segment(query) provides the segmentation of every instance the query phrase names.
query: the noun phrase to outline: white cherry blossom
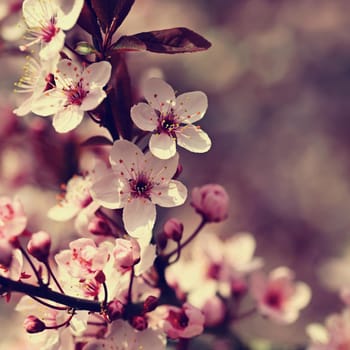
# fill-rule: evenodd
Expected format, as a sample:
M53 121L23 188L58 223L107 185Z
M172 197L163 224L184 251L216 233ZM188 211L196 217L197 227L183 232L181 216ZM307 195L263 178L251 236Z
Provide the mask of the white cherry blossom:
M198 153L203 153L209 150L211 146L211 141L207 134L197 126L191 124L203 118L208 106L207 96L203 92L199 91L188 92L175 97L175 93L171 86L159 78L151 78L145 82L143 90L144 95L148 103L139 103L131 108L131 117L136 126L143 130L153 132L149 144L151 152L157 157L161 159L168 159L174 156L176 152L176 142L180 146L190 151Z
M51 59L59 54L64 45L65 35L63 31L71 29L77 21L83 5L83 0L76 0L69 2L64 2L61 0L24 0L22 9L24 20L27 26L27 39L31 41L28 44L20 46L20 50L25 50L29 47L35 44L40 43L41 48L39 54L42 59ZM69 9L65 6L69 4Z
M128 233L132 236L139 237L150 234L155 222L156 214L155 204L164 207L173 207L183 204L187 196L187 189L181 182L171 179L177 170L178 162L178 154L167 160L161 160L155 157L149 152L145 154L134 144L125 140L119 140L114 143L111 150L110 157L112 168L109 173L93 184L91 191L92 197L103 206L112 209L123 208L123 222Z
M111 66L109 62L103 61L92 64L86 67L84 67L68 59L63 59L58 63L56 72L54 74L55 87L45 92L44 97L33 103L32 111L41 116L45 116L54 115L53 120L53 125L56 131L62 133L70 131L79 125L83 118L84 112L95 109L103 100L106 96L106 92L102 89L109 81L111 73Z

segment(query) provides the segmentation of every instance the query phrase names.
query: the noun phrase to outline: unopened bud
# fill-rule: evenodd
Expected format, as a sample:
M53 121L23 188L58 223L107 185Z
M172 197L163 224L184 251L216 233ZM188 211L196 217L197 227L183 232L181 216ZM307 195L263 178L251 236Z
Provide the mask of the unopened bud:
M9 268L11 264L13 255L13 247L7 240L3 239L1 239L0 242L0 265L1 265L6 268Z
M112 236L112 230L110 226L106 220L100 217L96 217L96 215L90 222L87 227L89 232L95 235L102 236Z
M39 261L42 262L46 262L50 253L51 241L50 235L44 231L40 231L38 232L33 234L32 237L28 243L27 248L28 252L33 256Z
M83 55L88 55L93 53L96 51L94 47L92 46L87 42L81 41L82 42L78 42L75 48L75 50L78 54Z
M225 189L221 185L215 184L208 184L201 187L195 187L192 191L192 197L191 204L199 214L201 214L207 222L218 222L222 221L227 218L228 214L229 197Z
M95 280L99 283L101 284L104 283L106 278L104 272L100 270L100 271L97 272L95 276Z
M121 300L115 299L108 304L107 309L107 313L110 321L113 321L122 318L124 311L124 304L120 301Z
M154 296L150 295L152 296L148 296L144 302L143 307L143 311L146 312L150 312L154 310L158 305L158 298Z
M130 325L135 329L139 331L143 331L144 330L148 327L148 323L146 317L139 315L132 317L132 319L130 321Z
M182 238L184 227L183 223L179 220L175 218L170 218L172 219L168 219L163 228L163 231L169 240L170 238L176 242L179 242Z
M27 332L30 333L38 333L44 331L46 327L44 323L39 319L35 316L31 315L27 317L24 322L24 326Z
M158 246L160 250L164 250L165 249L167 245L168 239L165 233L164 232L160 232L162 233L157 234L157 246Z

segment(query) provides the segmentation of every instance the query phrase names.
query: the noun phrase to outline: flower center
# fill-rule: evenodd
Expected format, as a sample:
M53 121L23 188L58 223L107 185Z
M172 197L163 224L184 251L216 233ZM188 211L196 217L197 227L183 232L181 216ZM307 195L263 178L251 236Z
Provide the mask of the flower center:
M282 296L280 293L273 291L269 291L265 297L265 303L269 306L276 309L281 309L282 305Z
M64 89L64 91L67 97L67 102L66 106L71 105L75 105L80 106L85 98L89 92L90 91L85 90L82 85L82 80L80 80L77 84L76 86L70 87L68 89Z
M50 42L54 36L58 33L60 29L56 27L56 19L55 17L51 17L48 23L45 27L42 27L41 36L42 40L46 43Z
M162 115L159 117L158 124L157 132L160 133L165 133L173 137L175 137L175 130L179 127L179 123L176 121L176 117L173 112L173 109L171 108L169 113L165 114L167 115Z
M171 310L170 309L167 319L170 323L175 329L184 329L188 326L189 320L187 316L183 310L179 311L181 312L178 312Z
M135 179L133 179L129 180L130 186L131 196L134 198L143 197L149 199L150 197L150 192L153 186L153 185L146 176L145 174L141 174Z

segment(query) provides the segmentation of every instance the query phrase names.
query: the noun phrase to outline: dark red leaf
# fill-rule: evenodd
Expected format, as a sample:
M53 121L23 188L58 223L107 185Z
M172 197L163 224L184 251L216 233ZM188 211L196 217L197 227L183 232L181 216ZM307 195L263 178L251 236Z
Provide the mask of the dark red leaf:
M86 31L93 36L99 35L100 36L101 35L99 25L97 19L97 17L90 4L90 1L85 1L82 10L78 19L78 24Z
M135 0L103 0L105 1L97 0L91 0L92 7L96 13L101 25L102 29L105 33L108 29L108 31L113 34L118 28L122 23L129 12Z
M119 51L147 51L170 54L196 52L208 49L212 44L202 36L187 28L180 27L178 28L174 28L148 32L144 32L133 35L120 37L118 41L113 45L113 49Z
M80 144L82 145L80 146L95 146L112 145L113 143L113 142L104 136L94 136L89 138Z

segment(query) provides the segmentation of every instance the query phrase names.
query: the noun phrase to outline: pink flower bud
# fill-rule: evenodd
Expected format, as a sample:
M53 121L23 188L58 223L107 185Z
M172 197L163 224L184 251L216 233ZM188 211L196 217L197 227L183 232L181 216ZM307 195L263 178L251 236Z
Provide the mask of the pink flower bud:
M123 272L125 269L129 269L140 261L140 247L136 240L132 239L133 240L128 240L120 238L119 237L116 241L115 247L113 253L115 260L115 265L117 269Z
M130 325L134 328L139 331L143 331L144 330L148 327L148 323L146 317L139 315L135 316L134 315L130 321Z
M95 216L88 225L88 231L93 234L99 236L112 236L112 230L110 226L106 220L100 217L97 217Z
M167 245L168 239L165 233L163 232L159 233L156 237L157 242L157 246L158 246L160 250L164 250L165 249Z
M158 298L154 296L150 295L152 296L148 296L144 302L143 309L144 312L150 312L154 310L158 305Z
M108 304L107 309L107 313L110 320L111 321L113 321L122 318L124 311L124 305L120 300L116 299L115 299Z
M168 220L167 221L163 227L163 231L169 240L170 238L176 242L179 242L182 238L184 227L183 223L177 219L176 218L172 218Z
M33 256L39 261L42 262L46 262L48 258L50 251L51 243L51 239L49 234L43 231L39 231L39 232L33 234L32 237L28 243L27 248L28 252Z
M225 189L221 185L215 184L208 184L201 187L195 187L192 191L192 197L191 204L199 214L201 214L207 222L218 222L222 221L227 218L228 214L229 197Z
M44 323L39 319L35 316L31 315L27 317L24 322L24 326L27 332L30 333L38 333L44 331L46 327Z
M202 307L201 310L203 313L205 317L205 325L209 327L214 327L219 325L224 320L226 312L226 310L225 306L223 302L219 297L215 296L213 297L208 299Z
M104 272L100 270L100 271L97 272L95 276L96 283L97 282L101 284L104 283L106 278Z
M11 264L13 255L13 247L7 240L3 239L1 239L0 242L0 265L1 265L6 268L9 268Z

